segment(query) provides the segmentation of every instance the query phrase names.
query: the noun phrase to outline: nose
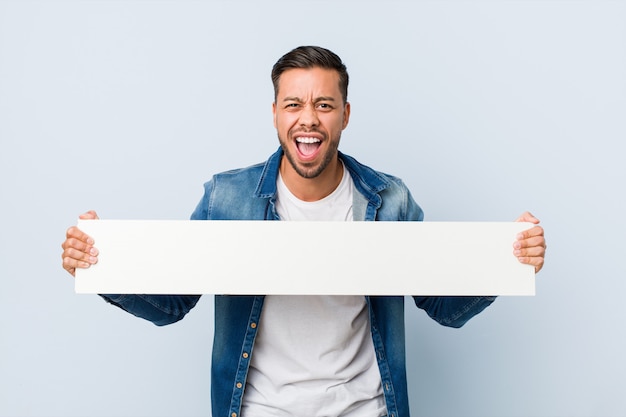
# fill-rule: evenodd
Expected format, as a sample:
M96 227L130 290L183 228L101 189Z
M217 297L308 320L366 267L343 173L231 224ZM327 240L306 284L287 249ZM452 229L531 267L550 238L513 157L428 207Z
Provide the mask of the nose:
M318 126L319 120L315 108L314 104L309 104L304 106L300 114L299 121L300 126L309 128L313 127Z

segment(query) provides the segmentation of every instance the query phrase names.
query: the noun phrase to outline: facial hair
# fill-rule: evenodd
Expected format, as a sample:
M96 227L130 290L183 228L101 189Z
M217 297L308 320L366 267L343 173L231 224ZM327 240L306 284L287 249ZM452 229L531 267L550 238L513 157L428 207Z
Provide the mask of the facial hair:
M304 163L300 163L292 153L286 142L278 134L278 138L284 153L287 159L292 167L298 175L304 178L310 179L318 177L337 156L338 148L340 140L341 134L339 133L336 138L330 140L328 148L322 156L322 160L318 163L314 162ZM289 138L293 137L294 133L297 133L301 131L287 133ZM317 133L324 135L324 143L327 136L321 132L315 131Z

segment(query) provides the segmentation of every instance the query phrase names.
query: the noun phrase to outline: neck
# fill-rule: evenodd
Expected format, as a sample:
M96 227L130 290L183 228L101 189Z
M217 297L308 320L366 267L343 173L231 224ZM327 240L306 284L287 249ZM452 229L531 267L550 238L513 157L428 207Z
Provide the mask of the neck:
M305 178L299 175L291 166L287 158L283 155L280 166L280 171L283 181L291 193L299 199L306 202L318 201L331 194L339 185L343 176L343 166L338 157L326 167L323 172L314 178Z

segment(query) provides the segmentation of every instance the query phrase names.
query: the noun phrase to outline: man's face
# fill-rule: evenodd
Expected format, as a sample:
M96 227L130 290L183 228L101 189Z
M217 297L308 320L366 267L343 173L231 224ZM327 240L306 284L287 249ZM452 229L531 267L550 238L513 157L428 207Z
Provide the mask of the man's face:
M350 109L349 103L344 104L339 85L339 74L334 70L318 68L309 69L290 69L281 74L278 86L278 92L273 107L274 125L277 130L280 143L286 157L297 174L305 178L317 178L337 157L337 151L342 131L348 124Z

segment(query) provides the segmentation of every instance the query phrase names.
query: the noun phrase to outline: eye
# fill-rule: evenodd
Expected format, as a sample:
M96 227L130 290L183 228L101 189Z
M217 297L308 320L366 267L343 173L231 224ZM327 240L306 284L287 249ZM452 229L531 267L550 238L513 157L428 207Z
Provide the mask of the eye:
M285 108L288 109L294 109L300 107L299 103L295 103L295 102L293 103L289 103L285 105Z
M317 107L322 110L332 110L333 108L330 104L326 103L319 103Z

